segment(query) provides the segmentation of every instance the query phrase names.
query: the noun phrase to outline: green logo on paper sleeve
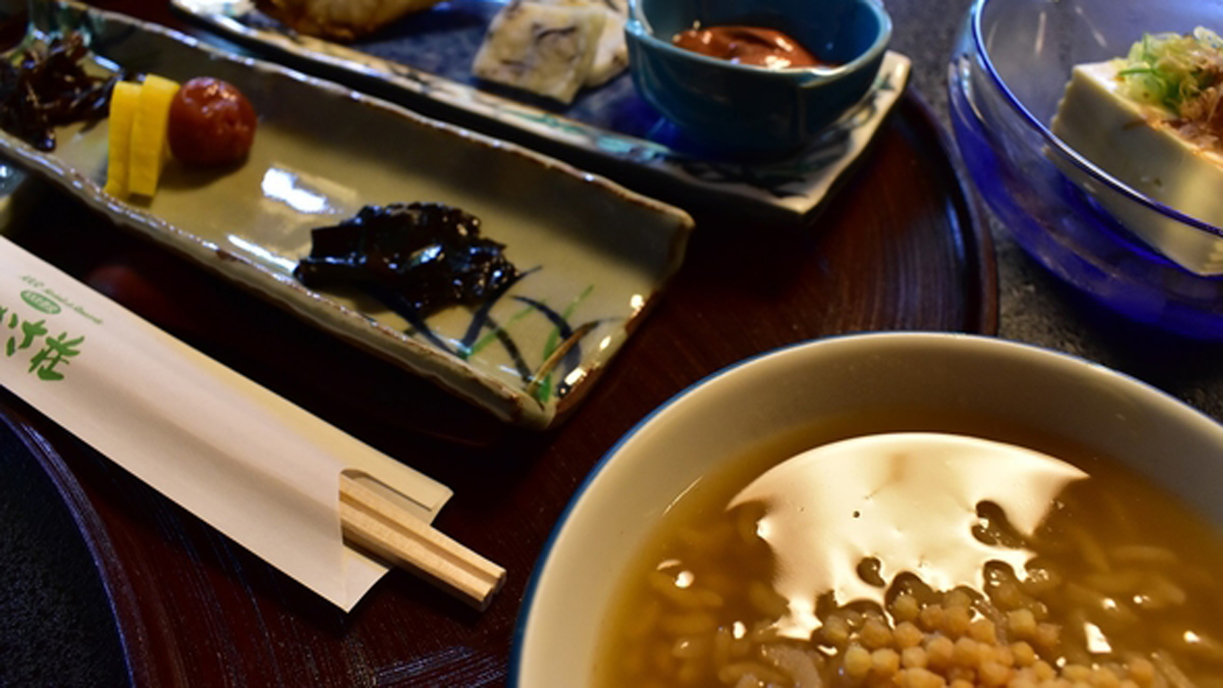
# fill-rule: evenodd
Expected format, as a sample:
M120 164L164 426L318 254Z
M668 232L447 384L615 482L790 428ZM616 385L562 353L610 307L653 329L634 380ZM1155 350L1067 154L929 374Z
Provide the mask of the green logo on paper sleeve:
M39 379L46 381L54 381L63 379L64 375L54 369L60 365L66 365L70 362L64 360L76 356L80 353L76 348L85 338L81 337L66 341L67 333L62 333L56 338L46 337L45 347L33 356L29 370L30 373L37 373Z
M46 314L53 315L58 314L62 308L49 297L34 291L26 290L21 293L21 298L29 305L39 311Z
M34 342L36 338L45 335L49 331L44 327L45 319L34 322L26 321L18 317L17 313L11 313L8 318L6 325L10 330L14 330L14 334L8 337L4 344L4 353L10 357L20 350L28 349ZM4 320L7 309L0 308L0 321Z
M83 336L70 339L67 332L62 332L56 337L51 337L44 318L34 321L22 317L7 307L0 305L0 352L10 359L22 351L22 358L29 355L28 350L34 350L27 372L44 381L56 381L64 379L63 367L70 364L70 359L80 354L79 345L85 340ZM34 306L22 293L23 300Z
M65 311L75 313L96 325L101 325L103 320L88 312L85 307L50 287L44 282L30 275L22 275L21 281L32 288L21 292L21 298L25 303L43 313L50 315L55 315Z

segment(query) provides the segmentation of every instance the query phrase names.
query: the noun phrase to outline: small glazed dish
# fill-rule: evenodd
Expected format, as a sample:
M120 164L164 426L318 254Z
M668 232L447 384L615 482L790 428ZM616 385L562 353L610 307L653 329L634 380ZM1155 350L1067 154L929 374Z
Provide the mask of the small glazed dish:
M806 343L759 357L712 376L661 407L612 448L580 488L559 521L538 563L522 607L511 668L511 684L523 688L594 685L606 630L620 584L659 525L682 497L735 468L763 446L798 444L795 430L834 420L842 437L891 432L943 432L992 439L998 424L1022 429L1033 438L1058 438L1121 465L1167 491L1215 526L1223 524L1223 504L1214 492L1223 476L1223 426L1152 387L1097 365L1059 353L995 339L954 334L888 333L841 337ZM850 421L872 416L870 428ZM783 457L817 445L807 444Z
M184 82L198 75L230 82L249 98L259 116L259 132L246 161L219 171L169 164L154 198L121 198L107 193L109 122L58 127L56 150L45 152L6 132L0 132L0 153L116 222L209 269L315 325L428 380L507 422L542 430L576 406L656 300L682 260L693 221L685 213L518 146L425 118L405 109L269 63L229 54L167 29L71 2L38 2L30 36L37 43L72 30L87 37L93 54L107 63ZM312 230L352 218L364 207L424 201L444 203L480 218L484 236L502 244L523 277L477 306L456 306L423 315L350 285L310 289L293 275L300 261L312 252Z
M656 0L631 0L626 32L633 81L639 93L697 143L724 154L743 157L776 157L796 152L865 96L877 74L892 33L891 19L877 0ZM703 28L735 25L773 29L789 36L829 66L777 69L740 64L674 46L672 36L696 26Z

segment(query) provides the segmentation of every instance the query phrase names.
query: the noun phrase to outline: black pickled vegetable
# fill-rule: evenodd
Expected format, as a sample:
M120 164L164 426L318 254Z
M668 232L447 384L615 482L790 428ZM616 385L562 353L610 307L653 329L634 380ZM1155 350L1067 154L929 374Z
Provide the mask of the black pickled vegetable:
M123 78L120 74L107 79L91 76L85 72L80 63L87 53L83 40L78 34L70 34L65 38L56 38L44 50L25 50L14 60L0 60L0 128L44 151L53 151L56 145L54 127L80 121L96 121L106 116L114 84Z
M503 254L504 245L481 237L479 219L459 209L436 203L412 203L364 207L356 216L337 225L312 230L312 253L299 262L294 274L303 283L313 288L345 285L356 286L376 286L391 290L400 298L405 299L422 318L446 306L458 304L477 305L515 280L519 273Z

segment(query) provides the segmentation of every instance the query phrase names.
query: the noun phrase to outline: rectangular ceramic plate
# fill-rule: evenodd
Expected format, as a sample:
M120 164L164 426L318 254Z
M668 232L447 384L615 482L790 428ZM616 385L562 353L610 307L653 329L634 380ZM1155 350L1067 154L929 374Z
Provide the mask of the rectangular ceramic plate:
M317 324L432 380L509 421L542 429L582 398L679 265L692 224L687 214L525 149L421 117L394 105L268 63L234 57L164 28L66 2L45 4L36 21L39 34L74 29L88 36L95 54L127 69L182 80L207 75L230 81L246 94L259 114L259 130L249 158L239 168L220 172L169 164L152 202L124 202L105 194L107 122L59 129L57 149L48 155L0 131L0 150L79 197L97 210L276 302ZM415 201L442 202L481 217L483 235L506 245L505 255L527 275L496 301L477 308L453 307L413 325L378 301L358 293L322 293L305 288L291 275L297 261L310 251L310 230L353 216L363 205Z
M599 88L584 90L571 105L565 106L480 82L470 75L472 62L490 21L504 3L493 0L451 0L404 19L370 37L346 46L292 32L256 9L253 0L172 0L173 8L249 46L289 56L309 67L339 70L363 89L369 84L388 85L412 96L424 97L482 120L508 127L531 145L531 135L573 151L598 156L599 160L634 175L650 174L664 187L676 187L703 200L728 200L793 217L806 215L824 198L840 175L859 157L903 90L911 68L909 59L892 51L886 55L874 88L861 103L799 157L770 164L745 165L707 158L684 143L673 126L637 96L627 71Z

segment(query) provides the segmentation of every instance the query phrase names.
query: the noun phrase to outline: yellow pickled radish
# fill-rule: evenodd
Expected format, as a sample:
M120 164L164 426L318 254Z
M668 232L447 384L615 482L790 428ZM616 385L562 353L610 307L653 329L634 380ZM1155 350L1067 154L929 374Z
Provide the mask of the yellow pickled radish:
M124 198L129 192L130 155L133 123L142 87L138 84L129 82L120 82L115 85L111 98L108 122L108 165L105 192L113 196Z
M179 83L154 75L149 75L145 80L141 89L138 105L132 125L129 178L128 184L130 193L146 196L155 195L163 165L169 156L167 130L171 103L179 88Z

